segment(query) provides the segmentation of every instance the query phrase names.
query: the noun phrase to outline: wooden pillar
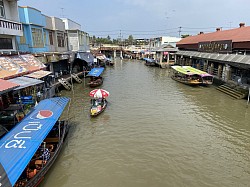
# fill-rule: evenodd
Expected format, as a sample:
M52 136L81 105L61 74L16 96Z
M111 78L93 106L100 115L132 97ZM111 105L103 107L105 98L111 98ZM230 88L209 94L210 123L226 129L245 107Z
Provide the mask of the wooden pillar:
M214 65L215 64L211 63L210 68L210 72L209 72L212 76L214 73Z
M203 71L207 72L208 64L207 60L204 62Z
M218 73L217 74L218 78L221 78L222 74L222 65L219 65L218 68Z
M200 65L199 62L196 66L197 69L200 69Z

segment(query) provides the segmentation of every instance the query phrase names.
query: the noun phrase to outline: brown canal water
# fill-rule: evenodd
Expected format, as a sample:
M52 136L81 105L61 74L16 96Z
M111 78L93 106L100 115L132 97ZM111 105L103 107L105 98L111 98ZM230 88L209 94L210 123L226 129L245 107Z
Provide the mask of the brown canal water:
M224 187L235 186L250 186L250 107L246 109L246 100L235 100L216 90L214 86L206 87L190 87L174 81L170 78L168 70L146 66L140 61L122 61L118 60L114 67L107 67L103 75L105 79L102 88L108 90L111 94L108 100L109 104L105 112L95 118L90 118L89 114L90 102L89 92L93 89L87 88L87 78L83 84L74 84L74 92L63 91L61 94L72 98L70 113L71 121L71 127L67 142L58 159L48 174L41 186L48 187L166 187L185 186L198 187L217 186Z

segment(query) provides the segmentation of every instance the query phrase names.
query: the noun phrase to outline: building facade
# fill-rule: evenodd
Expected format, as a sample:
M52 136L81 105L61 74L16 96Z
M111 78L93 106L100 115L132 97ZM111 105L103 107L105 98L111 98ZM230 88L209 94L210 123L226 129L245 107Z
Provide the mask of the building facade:
M18 49L17 43L16 40L16 36L22 36L23 34L22 26L20 22L19 21L18 8L17 4L17 0L0 0L0 50L1 52L8 51L8 52L13 51L17 51Z
M183 65L190 65L199 69L201 69L213 75L218 79L224 82L229 82L234 83L243 87L249 87L250 83L250 26L246 27L244 23L240 23L239 28L232 29L223 31L221 28L217 28L215 32L210 33L206 33L200 32L198 35L186 37L176 44L179 50L176 54L176 60L178 64Z
M44 28L46 24L45 16L40 13L42 12L34 8L26 6L27 7L19 7L19 13L20 21L22 24L24 34L20 37L17 37L17 41L19 46L19 50L23 52L29 52L33 53L42 52L46 52L45 41L45 35Z
M90 44L90 38L89 34L81 30L81 25L69 19L65 18L61 18L65 25L65 29L67 34L67 39L68 47L69 51L79 51L88 52L90 51L90 47L89 42Z

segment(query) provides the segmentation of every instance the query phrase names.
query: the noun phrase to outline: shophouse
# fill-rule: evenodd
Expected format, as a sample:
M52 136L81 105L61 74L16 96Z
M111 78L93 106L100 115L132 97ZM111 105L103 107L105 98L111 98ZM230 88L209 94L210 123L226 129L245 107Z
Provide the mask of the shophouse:
M244 88L248 88L250 81L250 27L245 25L244 23L240 23L239 28L232 29L228 30L222 30L221 28L217 28L215 32L210 33L206 33L200 32L198 35L186 37L176 44L179 49L177 53L176 63L183 65L190 65L199 69L206 71L214 76L218 80L220 80L226 83L231 83L240 86Z
M150 39L149 47L152 54L153 52L152 59L153 57L156 61L156 64L160 67L165 67L172 63L174 63L175 59L175 54L177 51L176 43L180 41L181 39L181 38L165 36L161 37L153 38Z
M65 18L61 18L65 25L65 28L67 35L68 50L71 51L78 51L89 52L90 48L89 43L89 34L81 30L81 25L69 19Z
M22 23L24 35L20 37L17 37L18 44L19 46L19 50L22 52L29 52L33 53L40 52L46 52L45 41L45 37L44 28L46 24L45 16L41 14L41 11L31 7L19 7L19 12L20 22Z
M16 42L16 36L21 36L23 35L22 26L20 22L19 21L18 8L17 4L17 0L0 0L0 52L5 52L6 50L9 54L10 51L17 51L18 48Z

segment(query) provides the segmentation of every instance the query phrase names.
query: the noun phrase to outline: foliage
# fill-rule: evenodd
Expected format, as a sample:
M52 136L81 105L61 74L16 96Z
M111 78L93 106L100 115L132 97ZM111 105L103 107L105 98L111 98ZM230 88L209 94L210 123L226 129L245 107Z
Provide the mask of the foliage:
M184 34L180 36L182 37L180 38L185 38L192 35L187 34Z

